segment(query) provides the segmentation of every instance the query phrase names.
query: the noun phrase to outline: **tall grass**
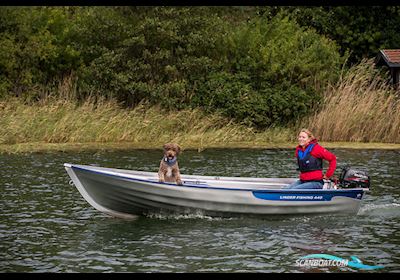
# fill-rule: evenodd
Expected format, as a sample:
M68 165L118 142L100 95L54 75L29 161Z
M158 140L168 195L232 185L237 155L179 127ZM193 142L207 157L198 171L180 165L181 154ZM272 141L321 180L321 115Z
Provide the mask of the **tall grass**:
M260 145L272 139L276 141L287 142L291 133L284 129L276 128L263 133L258 133L253 129L233 122L217 114L208 115L197 109L191 110L171 111L167 112L157 106L149 107L144 103L132 109L122 109L115 100L108 100L90 97L83 102L78 103L72 88L68 90L74 84L67 80L58 88L58 94L43 96L40 102L27 103L15 98L0 103L0 144L12 144L37 142L46 143L118 143L127 142L132 143L136 147L160 147L165 143L170 141L179 143L184 147L194 147L200 149L206 147L243 144Z
M395 89L381 78L372 60L364 60L359 64L350 69L338 83L338 84L329 88L326 92L322 109L304 121L304 126L308 126L318 137L322 141L376 142L389 143L400 143L400 91Z

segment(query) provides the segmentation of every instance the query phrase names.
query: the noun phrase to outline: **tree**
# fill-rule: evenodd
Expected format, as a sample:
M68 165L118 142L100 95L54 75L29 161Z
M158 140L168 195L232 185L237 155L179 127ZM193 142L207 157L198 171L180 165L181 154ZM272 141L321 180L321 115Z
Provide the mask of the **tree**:
M370 58L375 56L380 49L391 48L398 48L400 45L400 32L398 31L400 24L400 6L325 6L323 7L270 7L260 8L261 13L264 13L272 17L281 12L296 20L301 26L313 28L319 33L324 35L336 41L340 48L340 52L342 56L349 55L349 60L352 64L359 62L364 58Z

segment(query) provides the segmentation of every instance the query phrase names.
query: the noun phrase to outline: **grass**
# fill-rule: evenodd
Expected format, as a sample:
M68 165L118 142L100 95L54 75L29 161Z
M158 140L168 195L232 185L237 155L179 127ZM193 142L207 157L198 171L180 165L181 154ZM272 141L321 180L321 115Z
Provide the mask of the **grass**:
M326 91L323 108L310 117L305 122L307 127L317 135L323 141L373 142L394 143L400 143L400 88L396 91L390 84L386 83L380 78L372 60L364 61L351 69L336 86L331 87Z
M10 153L48 151L71 151L109 149L160 148L167 142L177 142L185 149L196 149L200 151L207 148L221 147L236 148L295 148L297 131L302 127L309 127L325 147L359 148L363 149L374 148L400 149L400 94L396 94L392 88L381 81L376 74L371 61L365 61L349 71L337 85L331 87L326 91L324 105L321 110L310 116L306 116L298 125L284 128L269 128L261 132L234 122L217 114L207 115L198 109L167 112L156 106L152 107L142 104L131 109L124 109L114 100L88 98L82 104L76 101L74 84L68 79L60 85L56 94L43 97L39 102L28 103L14 97L0 103L0 152Z
M44 150L66 150L68 145L75 149L95 147L99 148L104 147L158 148L167 142L177 142L183 147L201 150L208 147L243 146L262 146L268 143L283 143L292 141L293 133L288 129L273 128L259 134L253 129L237 124L217 114L207 115L199 110L185 110L173 112L166 112L157 106L153 107L141 105L129 110L120 108L116 102L111 100L94 101L90 98L80 105L70 99L58 100L48 98L39 103L25 104L18 99L11 99L6 102L0 103L0 150L9 152L14 151Z

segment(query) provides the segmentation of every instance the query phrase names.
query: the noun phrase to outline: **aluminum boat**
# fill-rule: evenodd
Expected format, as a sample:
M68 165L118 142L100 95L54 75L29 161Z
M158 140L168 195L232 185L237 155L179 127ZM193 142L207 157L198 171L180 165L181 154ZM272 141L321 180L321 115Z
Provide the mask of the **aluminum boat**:
M175 183L164 183L158 182L158 172L149 172L64 163L64 167L71 179L70 183L74 184L85 200L95 209L112 216L122 218L134 218L140 215L146 215L154 213L195 214L224 217L235 216L259 216L306 214L356 214L360 207L361 201L368 188L309 189L298 190L294 189L283 189L297 178L266 178L206 176L181 174L183 185L179 186Z

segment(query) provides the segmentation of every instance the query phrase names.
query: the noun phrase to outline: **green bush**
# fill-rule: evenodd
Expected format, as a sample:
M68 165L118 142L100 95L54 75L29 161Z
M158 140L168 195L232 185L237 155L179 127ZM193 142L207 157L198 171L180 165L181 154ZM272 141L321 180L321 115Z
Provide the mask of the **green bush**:
M269 16L272 17L278 12L283 12L295 20L302 26L313 28L320 34L322 34L334 40L340 47L339 52L344 56L348 56L351 64L355 64L359 62L364 58L374 58L381 49L387 49L398 48L400 45L400 34L399 30L400 22L400 6L334 6L312 7L280 6L282 7L264 7L260 9Z
M0 30L1 34L0 43L0 52L1 92L2 96L10 94L21 96L34 92L46 85L51 84L54 80L58 80L65 74L78 68L81 63L81 57L79 51L72 46L70 38L70 20L67 12L68 8L55 8L44 7L40 8L22 7L4 7L0 9Z
M248 24L244 24L228 36L222 44L226 45L224 71L211 73L200 87L194 101L198 105L210 111L217 110L228 116L245 123L259 127L264 127L276 124L280 125L296 120L309 112L320 102L322 89L330 82L334 82L337 78L342 61L337 51L337 46L331 41L311 30L304 30L295 23L283 17L278 16L270 20L263 18L257 18Z
M217 111L244 124L260 128L264 128L273 125L284 125L308 113L314 102L320 101L319 95L313 96L313 92L309 92L297 86L284 81L280 84L273 84L265 82L259 85L260 89L255 90L249 77L245 77L224 72L219 72L209 76L209 80L203 85L195 101L205 110L209 112Z
M160 104L167 109L184 108L190 106L193 84L201 77L206 76L210 68L219 63L216 43L219 39L215 34L222 34L227 26L218 15L207 12L208 9L200 7L185 8L155 7L151 8L139 7L127 8L134 16L128 16L127 23L112 27L123 36L112 40L119 43L112 46L106 45L102 39L91 38L91 41L82 45L87 50L88 46L97 46L97 54L84 65L79 74L81 91L94 92L116 98L127 106L134 106L144 99L154 104ZM103 33L107 34L107 30L102 29L102 21L97 23L98 17L91 14L86 16L86 22L92 23L79 24L81 29L80 34L92 34ZM102 30L93 32L91 29L83 29L88 26ZM82 50L87 58L93 51L89 52Z

